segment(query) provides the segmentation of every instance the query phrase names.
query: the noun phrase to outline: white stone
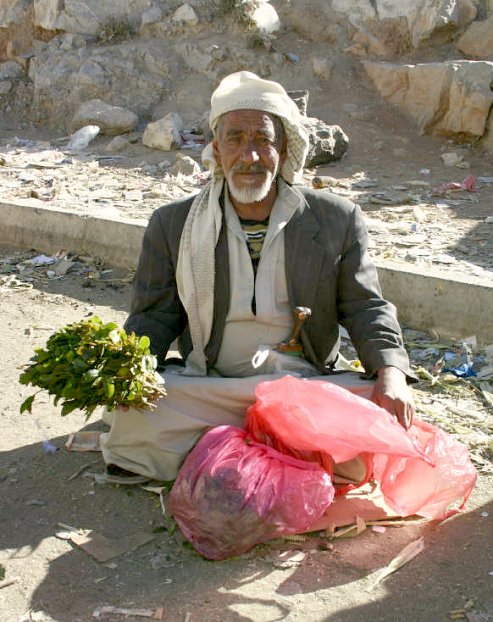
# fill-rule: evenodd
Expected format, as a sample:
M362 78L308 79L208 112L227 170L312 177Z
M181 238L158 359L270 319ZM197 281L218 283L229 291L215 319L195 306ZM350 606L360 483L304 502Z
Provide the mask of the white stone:
M35 18L35 25L50 30L58 30L87 35L99 35L105 24L112 20L128 23L131 28L137 29L140 24L142 13L152 7L152 0L115 0L111 2L98 0L56 0L34 0Z
M177 113L168 113L165 117L153 123L150 123L145 129L142 141L144 145L154 149L158 149L164 151L170 151L179 148L183 142L179 131L183 129L183 122Z
M154 7L146 11L142 14L141 23L141 27L161 21L163 15L161 10L157 7Z
M281 22L275 9L272 5L265 3L258 7L250 17L260 31L266 34L271 34L278 31L281 27Z
M191 26L197 25L199 20L193 8L187 3L182 5L177 9L173 15L173 21L178 22L183 22Z
M20 77L24 72L22 66L18 63L14 61L8 61L0 64L0 80L11 79Z
M123 134L134 129L138 123L138 116L131 111L117 106L110 105L99 99L94 99L82 103L73 117L71 127L75 130L87 125L95 125L99 126L102 134L113 135Z
M71 136L68 144L67 145L67 150L76 150L74 151L85 149L94 138L99 134L100 128L95 125L88 125L83 127L78 130Z
M108 153L117 153L126 149L130 146L130 141L122 136L116 136L104 147L104 151Z
M461 37L455 46L468 57L476 59L493 59L493 14L487 20L473 22L467 30Z
M455 152L446 152L448 153L444 153L440 156L444 163L446 167L451 167L455 166L462 161L462 156Z
M312 65L314 74L318 77L324 80L329 80L331 76L333 67L333 63L325 58L317 57L312 58Z
M189 156L184 155L177 152L176 161L170 171L174 176L179 174L189 176L200 173L201 171L201 167L194 159Z

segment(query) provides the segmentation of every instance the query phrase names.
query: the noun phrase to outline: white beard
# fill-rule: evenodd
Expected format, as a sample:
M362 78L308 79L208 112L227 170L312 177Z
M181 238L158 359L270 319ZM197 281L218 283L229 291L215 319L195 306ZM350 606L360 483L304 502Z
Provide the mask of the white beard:
M261 185L261 186L255 188L251 187L239 188L235 183L233 178L234 174L234 168L228 172L227 177L226 176L229 191L233 198L239 203L244 204L248 204L262 201L268 194L276 176L277 176L277 169L274 174L269 171L266 171L265 179Z

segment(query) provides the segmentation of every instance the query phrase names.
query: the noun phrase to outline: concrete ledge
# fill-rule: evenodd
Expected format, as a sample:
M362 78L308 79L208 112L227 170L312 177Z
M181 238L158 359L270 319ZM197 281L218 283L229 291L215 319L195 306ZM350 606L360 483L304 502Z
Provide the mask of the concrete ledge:
M426 271L413 266L405 266L401 264L377 262L377 269L384 297L396 305L400 322L417 329L434 329L441 335L458 338L474 335L485 344L493 344L493 277L487 281L470 276L467 281L454 277L445 276L441 273Z
M377 267L384 296L397 306L400 322L418 329L436 329L440 334L458 338L474 334L483 343L493 343L493 279L486 281L472 276L466 280L445 276L441 273L427 271L411 266L388 262L380 262ZM35 248L46 253L55 253L62 249L104 258L110 264L133 269L137 263L146 223L126 220L109 220L74 212L68 212L48 207L40 201L27 200L13 203L0 202L0 241L21 248Z
M146 222L138 223L128 220L110 220L48 207L40 201L25 200L13 203L0 202L0 241L21 248L34 248L44 252L53 253L63 250L104 258L110 264L127 268L136 268Z

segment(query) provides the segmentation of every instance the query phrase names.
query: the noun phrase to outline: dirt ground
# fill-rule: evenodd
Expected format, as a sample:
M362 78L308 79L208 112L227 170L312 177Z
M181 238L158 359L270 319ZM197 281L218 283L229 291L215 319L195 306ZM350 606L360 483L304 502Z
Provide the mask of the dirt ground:
M15 581L0 589L0 621L5 622L36 620L63 622L89 622L104 605L149 610L164 608L164 620L220 622L249 621L364 622L440 622L452 619L480 621L493 619L493 566L491 561L493 508L490 475L481 475L465 512L442 523L413 524L379 533L368 529L356 538L331 540L315 536L302 543L285 541L259 546L247 555L225 562L208 562L197 555L174 534L167 533L157 496L136 487L98 484L79 471L84 467L90 472L103 472L101 454L69 452L63 447L69 433L82 429L102 429L97 417L89 421L74 413L63 419L45 397L38 397L32 415L18 413L19 403L31 391L17 383L20 366L27 362L35 346L43 344L54 329L95 312L105 320L124 321L129 298L129 286L112 283L83 287L87 282L79 275L67 275L62 279L36 279L32 288L3 289L0 294L0 313L3 320L0 392L1 441L0 568L5 571L4 582ZM67 526L93 530L108 538L119 538L143 532L154 536L153 541L102 564L70 542L55 536ZM403 568L369 592L376 570L387 564L405 545L423 535L426 549ZM122 615L101 613L98 619L115 621L125 619ZM57 447L56 453L47 452L47 441ZM114 272L114 281L126 275ZM129 621L143 619L129 615Z

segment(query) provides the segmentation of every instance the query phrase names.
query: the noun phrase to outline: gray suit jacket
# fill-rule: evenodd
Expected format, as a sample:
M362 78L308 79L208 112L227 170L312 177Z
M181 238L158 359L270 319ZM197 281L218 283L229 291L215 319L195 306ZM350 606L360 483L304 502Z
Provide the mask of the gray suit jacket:
M303 328L302 336L305 358L317 366L321 373L326 373L335 361L339 347L339 322L347 329L368 376L373 376L379 368L389 365L399 368L412 378L408 357L404 349L394 306L382 298L376 271L367 253L367 233L360 207L347 200L326 192L299 188L292 188L303 196L306 206L302 214L295 215L285 228L285 260L289 298L292 306L311 307L312 315ZM125 325L126 330L150 336L152 350L162 363L172 342L178 337L182 356L186 357L191 348L186 314L178 296L175 276L181 232L194 196L161 207L153 213L146 231L135 279L131 313ZM215 306L211 337L205 351L209 366L213 367L217 359L229 304L229 269L227 237L224 222L215 251Z

